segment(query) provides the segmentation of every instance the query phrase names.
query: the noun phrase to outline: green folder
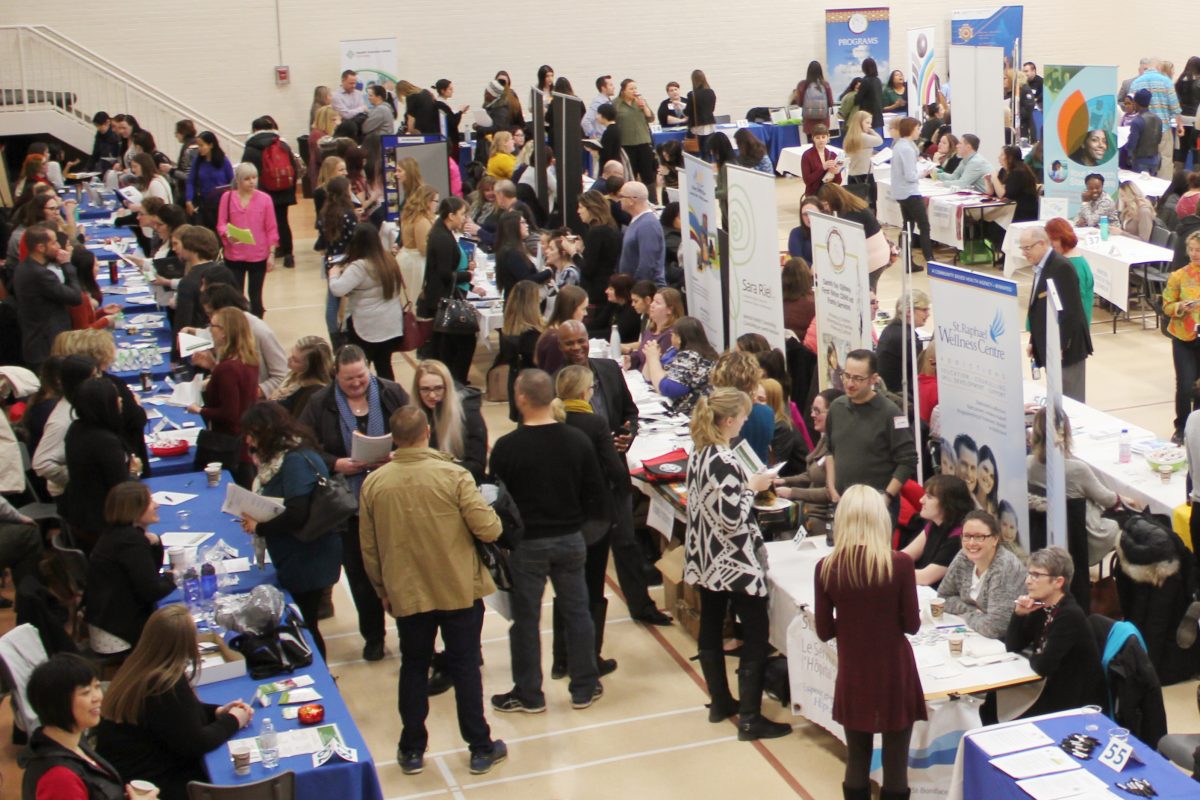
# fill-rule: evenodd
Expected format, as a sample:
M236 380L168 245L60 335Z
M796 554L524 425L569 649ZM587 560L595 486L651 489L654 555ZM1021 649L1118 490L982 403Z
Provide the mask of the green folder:
M234 242L251 245L255 244L255 238L250 230L241 228L231 224L227 224L226 228L226 232L229 239Z

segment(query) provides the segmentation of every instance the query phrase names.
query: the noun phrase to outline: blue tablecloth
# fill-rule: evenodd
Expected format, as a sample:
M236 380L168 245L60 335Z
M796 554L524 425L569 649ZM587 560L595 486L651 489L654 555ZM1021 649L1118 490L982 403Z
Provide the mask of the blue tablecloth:
M1090 760L1080 762L1083 768L1107 784L1113 794L1122 797L1133 797L1114 786L1135 777L1150 781L1156 791L1158 800L1182 800L1200 798L1200 785L1186 776L1148 745L1130 737L1135 756L1144 764L1129 762L1120 774L1098 762L1099 749ZM989 764L989 756L976 746L969 735L963 739L963 798L985 798L992 800L1027 800L1028 796L1010 776ZM1075 715L1029 720L1057 743L1075 732L1090 735L1106 743L1108 730L1117 724L1103 715L1081 713ZM1092 733L1084 729L1089 723L1098 725L1098 730Z
M751 123L748 128L766 147L772 164L777 163L780 153L784 148L800 146L802 125L779 125L772 123ZM686 129L680 128L652 134L652 139L655 147L666 141L682 141L687 134ZM716 127L716 132L726 134L732 145L737 129L737 124L723 124Z
M78 219L86 221L91 220L106 219L112 214L116 207L115 201L112 200L112 192L107 190L101 190L101 197L110 200L110 206L92 204L87 191L85 187L81 187L78 195L74 186L60 191L60 195L65 199L72 199L77 201Z
M156 477L182 474L194 472L193 464L195 448L190 446L186 453L173 456L156 456L150 453L150 464L152 475ZM181 407L164 405L146 405L147 410L153 409L182 428L204 428L204 421L200 415L190 413ZM160 423L161 419L148 419L145 433L150 434ZM164 431L168 437L173 428L165 426ZM159 381L156 385L156 391L164 385ZM149 393L137 392L143 398ZM137 387L130 386L137 391Z

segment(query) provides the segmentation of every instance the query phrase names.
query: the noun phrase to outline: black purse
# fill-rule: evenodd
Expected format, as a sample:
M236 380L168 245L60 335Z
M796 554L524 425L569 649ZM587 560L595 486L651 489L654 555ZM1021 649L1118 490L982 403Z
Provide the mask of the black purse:
M479 318L473 305L456 290L452 295L440 299L434 319L433 330L437 333L459 335L477 335L479 328Z
M284 620L272 630L263 634L241 633L231 639L229 645L245 657L247 671L252 679L259 680L286 673L290 674L297 669L311 665L313 660L313 653L303 634L304 627L295 613L286 609Z
M301 529L293 531L292 535L301 542L313 542L338 529L351 517L358 512L358 501L342 476L335 474L325 478L318 473L317 481L310 495L308 517ZM306 454L304 459L317 470Z
M239 464L242 442L238 436L216 432L208 429L200 430L196 443L192 469L201 470L209 463L216 462L221 464L223 469L231 472L235 471Z

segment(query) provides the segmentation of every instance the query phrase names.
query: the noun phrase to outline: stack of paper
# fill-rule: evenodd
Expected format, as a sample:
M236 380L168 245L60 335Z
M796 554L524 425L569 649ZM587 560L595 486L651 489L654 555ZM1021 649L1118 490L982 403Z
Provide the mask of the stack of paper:
M251 492L231 482L227 486L226 496L221 511L241 519L245 515L260 523L270 521L278 516L286 510L284 504L278 499L264 496Z
M167 398L166 403L173 406L186 407L193 405L202 405L202 391L205 380L200 376L196 376L191 381L175 384L171 396Z
M213 349L213 340L210 332L206 330L198 330L196 334L191 334L184 332L180 332L178 336L179 348L180 356L184 358L189 357L198 352Z
M1082 765L1056 745L1052 745L991 759L989 763L1017 780L1073 770L1080 770Z
M351 459L365 464L376 464L387 460L392 450L393 442L391 435L387 434L379 436L367 436L355 430L352 439L352 446Z

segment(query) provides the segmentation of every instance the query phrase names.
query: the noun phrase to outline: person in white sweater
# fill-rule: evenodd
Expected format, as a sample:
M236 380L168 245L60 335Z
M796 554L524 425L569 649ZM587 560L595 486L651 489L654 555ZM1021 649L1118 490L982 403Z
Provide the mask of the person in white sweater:
M401 295L401 274L399 264L389 250L383 247L377 229L368 222L357 224L347 247L345 259L331 268L329 274L329 291L333 296L347 298L349 332L351 339L363 349L379 377L393 380L392 355L399 349L403 328L403 309Z

